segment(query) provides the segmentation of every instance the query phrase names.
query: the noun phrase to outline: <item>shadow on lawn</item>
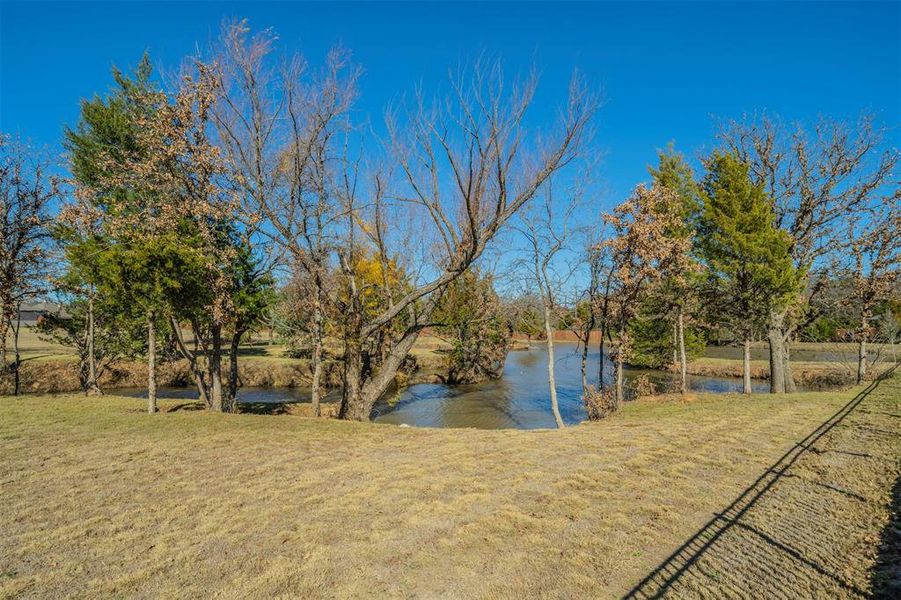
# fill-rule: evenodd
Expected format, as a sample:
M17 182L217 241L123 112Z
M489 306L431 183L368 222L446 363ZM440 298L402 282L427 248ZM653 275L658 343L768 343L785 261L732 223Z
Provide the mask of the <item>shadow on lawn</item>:
M165 412L190 411L195 411L206 410L205 404L199 401L188 401L169 407Z
M873 589L873 597L877 599L901 598L901 475L896 480L893 488L892 501L892 514L891 518L883 530L875 567L872 574L871 581Z
M244 413L266 415L278 415L291 414L292 411L287 403L261 402L243 402L238 404L238 413Z
M290 414L291 411L287 403L255 402L243 402L238 404L238 413L245 414L276 415ZM165 412L192 411L201 411L208 409L201 401L187 401L169 407Z
M788 472L806 452L817 453L822 452L812 446L842 422L888 377L897 369L897 364L870 384L837 412L789 450L726 508L711 520L625 595L628 599L664 597L710 549L724 534L733 529L749 534L770 548L785 555L831 581L851 596L866 597L866 592L844 580L839 574L832 572L817 562L806 557L796 549L780 542L760 529L741 520L783 477L800 477ZM880 556L886 555L885 567L889 570L896 569L899 550L898 517L899 485L896 481L894 492L894 529L890 522L883 534ZM817 486L860 499L858 494L821 482L812 482ZM715 582L721 573L704 573Z

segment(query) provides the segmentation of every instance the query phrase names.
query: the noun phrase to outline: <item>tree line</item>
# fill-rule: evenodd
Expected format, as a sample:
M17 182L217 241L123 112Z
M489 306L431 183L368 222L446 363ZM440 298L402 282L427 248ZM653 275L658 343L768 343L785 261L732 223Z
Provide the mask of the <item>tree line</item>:
M427 97L423 92L387 113L384 139L369 139L371 128L354 113L360 70L341 47L331 51L322 67L311 67L301 55L276 52L271 31L253 32L241 21L226 24L217 43L187 60L165 89L153 77L148 56L132 73L115 72L112 92L83 101L80 122L66 131L65 141L71 177L63 208L50 220L51 199L38 206L39 219L13 217L16 225L57 241L67 267L53 282L73 300L68 337L83 341L84 387L97 394L97 371L104 354L122 351L111 338L141 330L148 369L148 412L156 411L156 363L163 344L188 361L199 396L211 410L234 412L238 375L238 349L244 335L262 319L271 301L273 281L286 273L304 291L301 326L312 341L313 403L319 409L324 344L328 335L340 338L343 386L340 417L367 420L375 402L393 382L421 331L431 325L444 297L481 257L490 242L553 175L566 169L582 150L597 101L575 76L553 123L526 128L538 81L534 75L511 81L497 63L477 63L451 79L447 94ZM10 289L37 291L24 270ZM9 322L19 297L3 299L4 322ZM17 265L41 260L21 254L8 260ZM33 241L45 258L48 245Z
M520 313L525 320L543 321L550 356L553 352L553 327L571 330L581 342L583 398L590 416L599 418L616 410L624 399L624 365L633 364L656 367L671 365L679 371L678 391L684 394L688 387L687 363L691 348L700 351L711 336L743 346L743 392L751 394L751 343L765 339L769 353L771 393L796 392L790 360L791 344L804 334L809 340L825 329L834 337L841 322L858 346L856 373L858 383L868 375L868 343L881 331L883 341L895 341L901 321L899 278L901 263L901 191L897 177L898 150L885 144L884 133L868 115L853 124L821 119L810 134L800 125L786 126L778 119L766 116L725 123L718 132L716 150L699 158L704 172L697 177L686 159L671 146L659 153L657 166L649 169L650 182L636 187L630 197L602 216L597 225L574 226L576 194L569 194L570 203L546 201L524 231L539 293L538 307ZM547 266L568 238L584 283L571 286L568 299L560 300L573 268L549 276ZM600 369L597 387L588 384L586 360L591 332L600 329ZM604 379L605 355L613 354L612 382ZM554 405L553 370L549 364L550 397Z
M438 331L451 341L451 383L499 376L513 329L542 334L548 342L550 403L560 426L554 379L553 331L562 325L582 340L583 394L591 416L604 416L622 403L624 366L647 358L679 365L682 393L687 389L686 358L711 329L726 330L745 347L745 391L750 393L749 344L762 336L769 343L772 392L794 391L789 348L796 337L839 302L858 311L859 377L865 377L871 322L898 295L899 235L898 151L885 145L882 130L869 118L852 125L824 120L810 133L766 117L725 124L699 178L673 148L661 153L650 179L610 212L602 213L590 182L593 120L600 103L583 80L574 75L553 118L541 121L532 114L538 76L509 79L498 62L478 61L451 76L445 94L417 93L387 111L381 134L357 109L361 71L344 48L334 48L319 67L277 48L272 31L252 32L243 20L225 23L220 38L161 83L147 56L129 74L114 70L110 93L82 101L80 121L65 130L65 175L47 158L10 138L3 137L0 191L3 213L0 253L0 369L18 379L20 360L13 334L13 359L7 357L8 330L17 333L17 306L52 289L66 299L67 316L49 315L41 325L45 334L77 348L84 391L100 394L99 374L122 356L143 356L148 365L148 412L156 412L156 366L160 359L185 359L200 400L212 411L234 412L240 383L239 348L253 330L267 326L301 345L310 362L313 409L319 415L326 359L330 354L341 362L340 418L363 420L408 364L411 349L423 330ZM512 273L526 284L534 301L499 297L485 253L512 234L522 240ZM600 331L601 368L595 388L585 368L592 331ZM615 366L612 382L603 375L604 356L612 354ZM560 268L560 254L568 251L577 257L571 268ZM576 223L587 214L600 216L595 227Z

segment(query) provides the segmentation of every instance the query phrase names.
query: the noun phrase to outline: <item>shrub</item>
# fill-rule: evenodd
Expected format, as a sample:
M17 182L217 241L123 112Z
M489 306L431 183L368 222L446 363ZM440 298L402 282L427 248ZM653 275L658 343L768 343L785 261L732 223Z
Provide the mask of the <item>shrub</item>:
M593 386L589 385L583 392L583 401L590 421L597 421L606 417L615 412L618 408L616 404L615 397L611 389L605 388L598 390Z

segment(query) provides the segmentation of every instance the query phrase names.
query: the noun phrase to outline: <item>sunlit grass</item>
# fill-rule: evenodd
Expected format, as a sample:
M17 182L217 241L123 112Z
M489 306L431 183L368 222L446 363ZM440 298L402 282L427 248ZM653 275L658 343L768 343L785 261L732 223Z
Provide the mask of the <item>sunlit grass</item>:
M225 415L183 409L178 401L162 401L163 414L145 416L140 400L75 396L0 398L0 478L3 500L0 516L0 596L145 596L308 597L312 596L605 597L620 595L734 497L768 465L851 398L852 391L777 396L699 395L687 399L659 398L632 403L608 421L556 430L523 431L437 430L253 414ZM880 394L900 394L897 379Z

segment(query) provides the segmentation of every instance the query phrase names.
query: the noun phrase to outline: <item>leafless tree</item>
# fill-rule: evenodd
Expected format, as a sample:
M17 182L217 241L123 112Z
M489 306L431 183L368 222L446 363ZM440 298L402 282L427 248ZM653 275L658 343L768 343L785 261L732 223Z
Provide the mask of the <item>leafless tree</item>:
M21 302L39 293L45 273L47 252L46 248L48 213L51 203L58 198L60 191L58 179L51 174L50 164L43 155L20 142L0 133L0 374L5 374L10 368L7 353L7 338L12 331L14 359L12 366L15 394L19 392L19 367L20 359L18 343L20 324L18 318Z
M571 194L561 202L553 192L553 187L550 181L544 187L540 203L536 201L522 214L521 223L517 228L526 242L526 257L528 280L538 289L541 300L547 352L547 374L552 411L558 428L566 427L559 409L555 376L555 350L554 335L557 321L558 297L572 271L569 266L556 264L567 250L577 230L573 221L581 198L581 189ZM583 362L583 385L585 375Z
M499 67L476 66L470 77L453 80L451 96L429 106L420 92L412 109L388 118L388 161L378 159L349 121L359 70L350 66L346 51L332 51L322 72L310 74L301 58L295 57L277 72L269 67L272 37L268 32L250 38L245 22L228 24L216 54L223 96L213 110L227 158L240 174L249 211L266 222L258 227L260 235L269 235L292 261L306 269L315 282L324 270L338 268L342 289L321 289L321 302L333 303L343 323L345 386L340 417L365 421L377 399L385 392L448 285L480 257L489 242L552 174L566 167L578 153L596 103L575 79L558 130L526 136L524 119L537 83L534 77L508 88ZM382 275L403 264L405 274L396 281L372 282L362 270L374 258L382 267ZM399 243L438 239L429 252L402 253ZM420 227L415 236L398 233L413 222ZM314 343L314 364L319 362L322 333ZM375 306L370 300L376 286L383 305ZM396 164L397 178L379 163Z
M588 280L587 286L576 301L575 316L571 328L580 342L580 367L583 396L589 388L587 368L587 360L592 333L598 330L601 322L602 292L602 279L605 265L604 250L602 243L602 232L593 230L589 227L583 248L583 252L580 258L587 270ZM599 368L598 386L602 385L603 363Z
M853 286L849 299L855 310L859 311L860 321L857 337L858 344L857 383L862 382L868 372L868 343L874 310L879 303L890 296L901 277L901 204L893 202L885 204L866 216L866 221L852 220L846 233L851 240L848 265Z
M354 269L362 241L354 223L349 221L344 246L338 251L346 285L345 386L340 415L346 419L367 420L375 402L385 392L422 329L426 326L445 289L482 255L490 241L554 174L565 168L579 155L597 102L576 77L570 86L568 103L560 113L560 122L554 132L527 132L524 120L534 96L537 80L534 76L509 86L499 65L476 64L470 72L452 80L452 91L448 97L430 104L420 92L414 107L399 118L393 115L388 121L391 156L400 171L398 191L384 197L391 205L405 204L423 215L428 227L425 234L436 239L432 261L385 309L366 319L362 310L360 278ZM364 377L363 344L393 324L400 324L378 367ZM352 184L344 187L344 211L356 215L365 204Z
M778 227L790 233L795 267L812 281L828 262L824 259L831 253L849 247L851 240L841 235L850 215L867 207L886 193L897 202L901 196L901 190L896 181L899 151L884 146L884 131L876 126L872 117L865 115L854 125L822 118L811 134L800 125L788 128L777 119L766 117L726 123L718 135L725 147L750 166L755 183L762 183L774 200ZM768 319L767 336L770 346L771 392L795 391L789 358L790 350L789 342L797 329L816 316L809 313L810 298L819 288L813 285L803 285L806 295L786 308L772 311Z
M302 56L296 53L277 67L273 63L273 33L267 30L252 36L245 21L225 23L219 45L214 48L210 62L214 64L220 97L212 111L225 155L237 175L236 180L245 203L246 220L257 227L257 234L275 243L291 268L303 271L311 294L312 382L312 401L314 413L318 415L320 410L324 322L331 291L327 286L330 256L334 250L343 215L335 192L344 139L349 127L348 114L357 95L356 84L360 71L350 63L349 54L339 47L331 51L322 70L311 71Z

